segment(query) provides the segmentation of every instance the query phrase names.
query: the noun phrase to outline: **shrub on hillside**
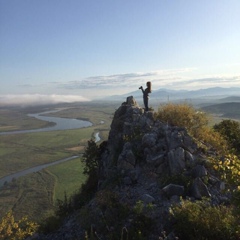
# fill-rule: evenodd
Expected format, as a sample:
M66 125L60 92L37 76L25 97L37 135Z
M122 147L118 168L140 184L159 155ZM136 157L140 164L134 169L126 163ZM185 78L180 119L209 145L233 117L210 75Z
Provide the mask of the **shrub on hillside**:
M208 120L207 115L203 112L195 110L193 107L187 104L179 104L167 103L169 104L162 105L160 106L156 115L157 118L169 124L169 125L173 125L181 127L184 127L190 132L194 135L196 135L197 129L202 128L202 127L207 125L208 124Z
M174 126L183 127L187 130L190 135L196 139L205 143L209 143L212 146L220 150L225 150L226 143L219 133L215 132L208 127L208 117L206 113L199 111L195 109L191 106L187 104L178 104L168 103L160 106L158 110L155 114L155 118L167 123L168 124Z
M232 120L223 120L219 123L214 125L213 127L215 131L220 133L227 141L228 142L230 147L236 154L240 154L240 123L236 121Z
M240 173L240 161L239 157L233 154L227 154L223 159L211 158L210 159L213 165L213 168L218 171L221 175L222 179L227 183L233 187L233 186L238 187L240 187L240 177L239 179Z
M98 172L99 164L100 155L99 152L99 147L94 140L89 140L88 143L87 147L86 147L82 157L82 161L85 165L84 170L84 174L88 174L87 175L94 173L94 174Z
M183 201L181 205L176 205L172 207L172 215L175 222L174 226L176 233L181 239L189 240L196 239L194 240L211 239L217 239L221 240L232 239L240 239L240 227L239 223L237 219L234 215L231 207L221 206L211 206L209 202L205 201L192 202L190 201Z
M29 236L31 236L35 233L38 228L38 225L35 223L31 221L30 221L25 217L21 218L20 220L16 221L11 211L10 211L1 219L0 224L0 239L5 239L18 240L25 239Z

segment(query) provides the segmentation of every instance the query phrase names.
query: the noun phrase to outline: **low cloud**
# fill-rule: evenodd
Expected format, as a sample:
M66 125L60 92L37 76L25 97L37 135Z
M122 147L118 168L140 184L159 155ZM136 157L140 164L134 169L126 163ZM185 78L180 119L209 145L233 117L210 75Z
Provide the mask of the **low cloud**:
M99 76L94 76L72 81L58 81L42 83L34 85L21 85L21 92L26 91L36 92L44 94L46 93L59 92L65 95L35 95L35 98L31 94L29 98L33 99L38 99L34 102L62 102L77 101L86 101L86 98L96 99L112 95L117 95L129 93L138 89L139 86L144 86L147 81L152 81L153 90L164 88L174 90L194 90L215 87L222 87L226 88L231 87L240 87L240 76L218 75L202 75L197 68L180 68L178 69L169 69L146 72L140 72ZM12 98L17 100L17 97L9 97L6 102L13 102ZM28 95L22 95L20 99L28 99ZM18 100L14 101L18 103ZM4 101L5 105L6 101Z
M89 101L89 99L76 95L58 95L54 94L50 95L36 94L24 94L22 95L0 95L0 106L20 105L22 106L35 105L55 104L58 103L67 103L76 102Z

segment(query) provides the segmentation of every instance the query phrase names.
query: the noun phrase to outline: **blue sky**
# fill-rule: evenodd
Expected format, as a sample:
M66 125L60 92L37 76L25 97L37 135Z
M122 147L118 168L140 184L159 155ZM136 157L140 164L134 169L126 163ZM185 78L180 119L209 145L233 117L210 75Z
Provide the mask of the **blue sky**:
M240 0L203 0L199 1L185 0L60 0L0 0L0 77L1 81L0 94L1 99L9 99L18 96L31 98L31 96L42 98L49 96L68 97L72 99L92 99L103 96L130 92L137 89L147 81L152 81L153 89L165 88L176 89L196 89L216 86L229 87L240 87Z

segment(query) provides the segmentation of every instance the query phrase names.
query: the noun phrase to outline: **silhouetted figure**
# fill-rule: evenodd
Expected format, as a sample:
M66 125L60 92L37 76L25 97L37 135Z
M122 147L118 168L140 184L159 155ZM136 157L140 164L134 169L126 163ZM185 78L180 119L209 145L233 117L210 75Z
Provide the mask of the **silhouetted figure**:
M151 93L151 82L147 82L146 84L147 88L144 90L142 86L138 88L142 90L143 94L143 100L145 108L145 111L148 111L149 110L148 105L149 93Z

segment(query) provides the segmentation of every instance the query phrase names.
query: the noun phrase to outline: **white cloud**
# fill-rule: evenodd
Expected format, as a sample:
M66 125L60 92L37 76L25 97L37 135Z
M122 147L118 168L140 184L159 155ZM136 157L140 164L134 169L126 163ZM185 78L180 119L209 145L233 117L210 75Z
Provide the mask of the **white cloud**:
M173 69L161 70L149 72L139 72L133 73L119 74L104 76L95 76L74 81L71 81L63 83L59 83L58 86L59 88L68 89L89 89L96 88L100 89L109 88L114 88L118 87L125 88L133 87L137 88L139 85L143 84L148 81L162 82L160 84L167 84L171 81L180 81L183 79L178 76L195 70L192 68L183 68L181 69Z
M21 92L35 93L35 92L44 94L42 95L38 95L38 99L43 102L47 100L48 102L67 101L71 98L70 96L74 95L73 100L77 97L77 101L86 100L83 96L87 98L95 99L107 96L125 94L137 90L140 85L145 86L146 81L151 81L152 83L153 90L164 88L175 90L193 90L214 87L240 87L240 74L232 75L206 75L201 74L201 69L193 68L180 68L178 69L169 69L146 72L140 72L99 76L94 76L73 81L57 82L48 82L35 85L22 85ZM57 91L60 95L57 98L58 95L45 95L46 93L50 94ZM64 98L65 94L67 99ZM79 97L80 94L83 97ZM7 100L11 102L11 99Z
M54 94L50 95L36 94L25 94L21 95L0 95L0 106L17 105L23 105L21 106L30 105L41 105L48 104L65 103L76 102L85 101L89 101L88 99L81 96L75 95L58 95Z

